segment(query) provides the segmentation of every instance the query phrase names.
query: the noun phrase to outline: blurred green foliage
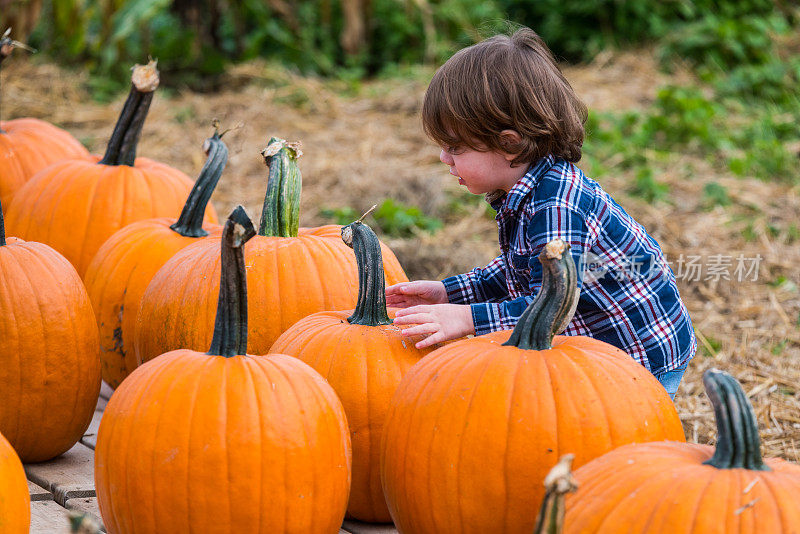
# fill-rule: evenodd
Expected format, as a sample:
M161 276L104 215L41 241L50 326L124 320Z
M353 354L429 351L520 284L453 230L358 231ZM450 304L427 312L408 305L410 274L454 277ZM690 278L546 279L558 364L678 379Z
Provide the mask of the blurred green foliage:
M438 230L443 226L443 222L439 219L427 216L417 207L404 204L391 199L386 199L372 212L372 216L383 234L392 237L411 237L419 231L431 233ZM341 207L339 208L324 208L319 211L320 216L330 220L336 224L346 225L361 217L353 207Z
M93 72L124 81L129 64L144 61L148 55L159 59L170 76L196 84L211 74L222 72L226 63L260 57L276 58L305 72L359 77L399 65L426 62L439 63L459 48L475 42L489 34L520 24L535 29L560 59L587 61L605 48L659 41L665 63L677 57L709 70L737 68L741 65L768 65L774 58L770 35L788 32L794 24L792 10L773 0L414 0L372 0L366 9L357 1L365 28L363 41L356 51L346 51L344 34L349 30L344 10L353 0L151 0L45 0L39 26L31 39L33 45L65 61L85 63ZM758 79L789 76L788 71L779 72L779 63L773 63L761 76L751 70L738 73L738 86L759 86Z
M410 76L418 63L440 64L456 50L493 33L513 29L514 24L528 25L540 34L559 59L582 62L611 47L643 44L654 49L664 69L687 65L697 77L694 85L661 87L653 104L640 112L590 113L583 153L594 177L621 170L632 172L628 192L650 202L669 201L669 189L658 179L675 154L700 155L723 173L799 183L797 144L800 134L800 64L798 31L798 0L414 0L372 0L364 14L365 32L359 50L347 52L344 36L348 28L344 10L350 0L176 0L45 0L42 15L30 43L65 64L84 65L94 74L90 80L95 97L114 96L127 86L130 65L158 57L165 85L186 84L198 89L215 89L227 64L259 57L271 58L300 71L339 78L357 93L364 76ZM412 206L385 203L375 216L388 235L408 235L412 228L435 231L437 219L427 219ZM278 99L298 108L306 106L310 96L300 88L281 94ZM725 205L725 196L719 188L704 191L706 206ZM185 6L194 6L202 16L193 19ZM191 110L177 110L176 117L190 116ZM329 216L352 220L349 212Z

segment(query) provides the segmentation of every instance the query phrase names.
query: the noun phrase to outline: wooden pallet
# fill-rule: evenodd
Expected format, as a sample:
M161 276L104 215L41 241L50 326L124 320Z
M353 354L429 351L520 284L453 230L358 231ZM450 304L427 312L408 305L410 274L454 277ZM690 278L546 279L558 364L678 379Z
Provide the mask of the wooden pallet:
M96 443L96 437L103 411L113 391L104 382L91 424L85 434L77 444L64 454L48 462L23 465L27 476L31 500L31 533L42 534L69 534L69 511L73 510L88 514L102 525L94 484L94 450ZM391 525L375 525L352 521L345 521L338 534L397 534L397 530Z

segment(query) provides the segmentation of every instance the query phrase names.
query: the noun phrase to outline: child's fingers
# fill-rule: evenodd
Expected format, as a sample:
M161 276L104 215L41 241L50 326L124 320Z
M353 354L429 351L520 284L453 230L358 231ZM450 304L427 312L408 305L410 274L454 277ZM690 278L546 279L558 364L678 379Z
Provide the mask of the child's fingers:
M394 323L400 325L422 325L436 322L434 318L429 313L418 313L414 314L399 317L395 316ZM403 329L403 335L410 335L409 330L411 329Z
M415 346L418 349L422 349L446 340L443 332L440 330L422 340L416 343Z
M406 308L419 304L419 299L411 298L404 295L399 295L396 294L392 295L387 295L386 300L387 306L393 306L397 307Z
M430 334L437 332L442 327L436 323L425 323L423 324L417 324L413 326L402 330L402 335L405 336L421 335Z
M402 288L406 283L401 282L401 283L391 285L386 287L385 290L387 297L390 295L397 295L403 293Z
M411 306L396 312L396 317L402 317L418 313L424 313L429 311L428 306L422 305L414 305L416 306ZM404 299L408 301L411 299Z

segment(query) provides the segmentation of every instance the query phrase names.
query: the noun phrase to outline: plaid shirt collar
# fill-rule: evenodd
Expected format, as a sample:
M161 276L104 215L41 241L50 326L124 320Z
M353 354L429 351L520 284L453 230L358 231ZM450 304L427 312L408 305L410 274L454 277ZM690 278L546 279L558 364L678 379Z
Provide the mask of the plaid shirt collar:
M507 194L501 190L497 190L491 193L486 193L486 200L497 213L498 218L501 212L513 212L517 210L524 200L533 190L537 182L553 165L555 161L555 157L551 155L547 155L532 163L526 173L512 188Z

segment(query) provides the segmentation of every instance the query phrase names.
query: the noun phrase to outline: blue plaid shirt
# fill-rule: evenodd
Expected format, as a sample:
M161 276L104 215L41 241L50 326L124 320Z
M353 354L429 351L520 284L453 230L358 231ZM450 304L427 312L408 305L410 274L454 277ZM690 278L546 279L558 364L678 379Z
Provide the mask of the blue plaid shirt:
M695 355L697 344L689 314L680 298L674 276L657 242L594 181L588 178L574 164L549 156L534 163L509 192L494 199L486 195L496 212L501 254L486 267L443 280L450 303L471 304L476 335L513 327L541 287L542 271L538 256L547 242L559 237L569 244L579 272L580 297L576 312L564 335L585 335L607 342L623 350L657 377L686 363Z

